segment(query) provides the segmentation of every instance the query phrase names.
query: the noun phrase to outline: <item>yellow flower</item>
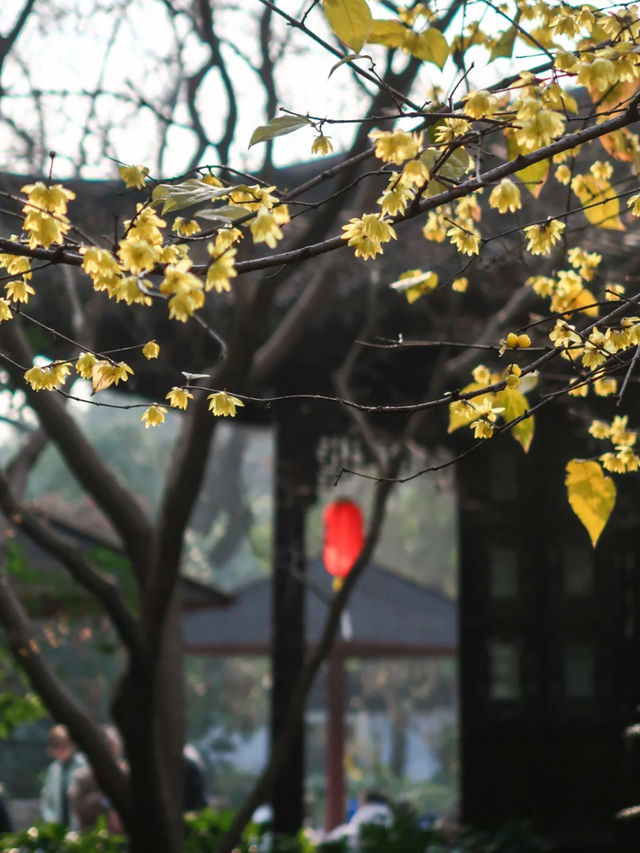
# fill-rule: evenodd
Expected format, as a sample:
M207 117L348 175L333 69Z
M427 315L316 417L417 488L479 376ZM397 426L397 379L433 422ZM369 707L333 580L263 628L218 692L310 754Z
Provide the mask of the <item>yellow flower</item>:
M613 173L613 168L610 162L596 161L590 166L590 171L594 178L599 181L608 181L611 177Z
M132 275L124 277L118 279L114 286L108 288L110 297L115 296L116 302L125 301L127 305L136 304L141 304L149 307L152 303L151 297L141 289L138 276Z
M168 266L165 272L165 276L162 281L159 288L160 292L167 295L181 293L189 293L203 289L203 285L199 278L189 271L190 267L190 261L184 261L174 266Z
M157 258L156 249L145 240L136 241L128 237L120 242L118 253L123 266L127 270L137 275L144 272L153 270L155 266Z
M525 285L532 287L535 293L544 298L553 295L556 288L556 282L553 278L545 276L532 276L525 281Z
M605 470L615 473L626 473L626 466L623 460L618 457L616 453L608 452L601 455L599 458Z
M407 160L416 158L422 146L423 140L423 134L406 132L401 130L387 131L374 130L368 136L375 142L375 156L385 162L391 162L401 166Z
M277 225L281 225L286 224L290 221L290 216L287 204L279 204L271 209L271 212L275 220Z
M22 274L25 279L30 279L32 276L30 261L28 257L8 254L4 253L0 255L0 267L5 267L10 275L17 275ZM16 239L13 235L10 239L14 240Z
M25 372L24 377L34 391L47 390L52 390L58 387L59 384L63 382L66 376L70 373L71 365L67 362L62 362L49 365L45 367L34 366Z
M562 164L557 167L555 173L555 177L558 182L566 186L570 184L572 177L570 168L566 164Z
M614 395L617 391L617 380L610 377L596 379L594 383L594 391L597 396L606 397Z
M35 294L34 289L23 279L8 282L5 286L8 298L15 302L26 303L29 301L30 296Z
M474 404L476 411L475 418L470 422L470 426L474 431L474 438L490 438L494 432L494 425L498 414L504 412L503 408L493 406L490 397L485 397L480 404Z
M156 340L151 340L144 345L142 352L146 359L149 360L158 358L160 349L159 345L154 341Z
M466 292L468 285L468 278L464 277L458 277L453 281L451 286L453 291L460 293Z
M83 256L82 269L92 278L94 290L99 291L108 290L111 297L120 279L121 269L117 260L108 250L92 247L81 247L80 252Z
M9 304L5 299L0 298L0 322L1 322L13 319L13 313Z
M217 234L215 240L215 253L220 254L234 243L239 241L242 237L242 233L239 228L232 227L230 228L222 228Z
M53 244L63 244L64 236L70 229L70 222L65 216L61 215L54 216L42 211L31 210L24 219L24 228L30 235L29 244L30 248L41 246L47 249Z
M278 240L282 239L282 233L273 214L264 206L260 206L255 219L250 222L250 229L255 243L265 242L271 249L275 248Z
M527 250L533 255L549 254L553 245L559 241L565 228L565 223L558 220L549 220L542 225L534 225L526 227L524 231L528 241Z
M484 365L480 364L475 367L472 372L472 376L475 382L481 385L489 385L492 381L492 375L489 369Z
M224 186L222 182L212 174L207 174L202 178L203 182L209 185L217 188L221 188Z
M527 348L531 346L531 338L526 334L522 334L518 335L512 332L507 335L506 342L506 347L512 349Z
M637 217L640 217L640 192L630 197L627 201L627 205L631 210L632 214Z
M463 97L464 102L463 113L468 116L474 119L480 119L492 116L496 110L498 99L486 90L473 90Z
M120 176L127 188L131 188L140 189L144 188L146 179L149 173L149 169L147 167L140 165L135 165L127 166L123 165L118 167L118 171Z
M407 271L400 276L398 280L392 283L390 287L396 290L403 292L410 305L424 294L434 290L438 284L438 274L432 271L424 272L418 269L413 269Z
M182 236L186 237L191 236L200 232L201 228L198 222L193 219L186 220L178 216L174 221L172 227L172 231Z
M430 180L430 172L426 165L420 160L412 160L406 163L401 174L401 181L403 184L414 185L417 187L421 187Z
M450 242L455 246L459 252L468 255L475 255L479 253L481 236L471 222L465 222L464 226L455 222L448 230L446 235L450 237Z
M437 125L435 132L435 141L438 143L447 143L465 134L471 129L471 125L467 120L459 118L445 118L442 124Z
M133 370L124 362L120 362L117 364L103 360L95 362L91 370L91 377L94 394L104 390L114 384L118 385L120 381L127 381L129 374L133 374Z
M169 299L168 306L170 319L175 319L180 322L186 322L198 310L204 305L205 298L202 290L192 290L188 292L176 293Z
M188 405L189 400L194 398L194 395L184 388L173 386L171 390L166 395L166 399L169 400L171 406L180 409L186 410Z
M521 197L519 189L515 183L509 179L505 177L492 191L489 198L489 206L496 209L502 214L509 212L514 212L522 207Z
M632 446L637 441L637 431L628 429L628 415L614 417L612 422L609 436L613 444L617 446Z
M312 145L311 152L313 154L319 154L324 156L333 152L333 147L329 137L320 134L314 141Z
M594 419L591 423L588 430L592 436L598 439L605 439L609 437L611 430L610 425L603 421L596 419Z
M214 288L218 293L231 290L230 279L237 276L235 268L235 258L238 251L234 248L228 248L222 252L219 256L216 256L216 246L209 242L207 249L214 260L208 268L205 284L205 288L207 292Z
M615 65L611 60L604 58L597 58L590 62L586 61L578 63L578 69L577 82L589 89L593 88L601 93L605 91L617 82L617 75Z
M408 203L414 199L416 192L414 187L410 183L406 183L400 180L398 175L395 173L390 177L388 185L382 196L377 199L377 203L381 206L382 213L390 216L394 216L404 213Z
M557 320L553 330L548 336L556 348L570 347L574 344L581 344L582 340L580 336L576 331L574 326L563 320Z
M216 416L220 416L224 417L228 416L235 417L236 413L236 407L243 407L244 403L236 397L230 395L225 391L209 394L207 399L210 400L209 409Z
M446 239L447 233L447 224L443 216L432 210L428 216L427 221L423 229L423 236L428 240L432 242L442 243Z
M133 241L145 241L154 247L160 248L162 244L163 240L161 229L166 225L166 222L158 216L155 210L152 206L139 203L136 206L136 216L131 220L125 220L124 224L126 235L126 239Z
M397 237L392 225L381 215L375 214L364 214L362 218L352 218L347 225L342 226L343 233L341 238L348 241L348 245L355 247L355 256L366 259L383 252L381 244Z
M66 214L68 201L76 197L74 192L65 188L61 185L55 185L48 188L43 182L38 182L32 185L26 185L21 188L21 192L27 195L28 201L23 208L23 212L27 212L34 208L52 213L58 215L62 215Z
M75 370L83 379L91 379L92 377L93 368L97 361L97 358L91 353L81 353L76 362Z
M564 117L560 112L542 108L538 99L526 98L520 108L515 119L517 126L515 136L522 153L526 154L549 144L564 133L565 121Z
M146 409L141 418L144 423L146 428L159 425L164 423L167 409L154 403Z
M589 384L581 380L576 380L572 382L568 391L568 394L573 397L587 397L589 390Z
M619 298L625 294L625 288L623 285L615 283L609 283L606 285L605 300L608 301L619 301Z

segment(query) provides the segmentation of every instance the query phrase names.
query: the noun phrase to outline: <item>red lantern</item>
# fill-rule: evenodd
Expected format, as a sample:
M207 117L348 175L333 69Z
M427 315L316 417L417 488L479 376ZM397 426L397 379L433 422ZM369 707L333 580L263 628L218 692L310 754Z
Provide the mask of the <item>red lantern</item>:
M362 550L364 539L362 513L356 504L349 500L340 500L328 504L324 510L323 517L325 532L323 559L327 571L334 576L334 587L339 587L344 577L348 574Z

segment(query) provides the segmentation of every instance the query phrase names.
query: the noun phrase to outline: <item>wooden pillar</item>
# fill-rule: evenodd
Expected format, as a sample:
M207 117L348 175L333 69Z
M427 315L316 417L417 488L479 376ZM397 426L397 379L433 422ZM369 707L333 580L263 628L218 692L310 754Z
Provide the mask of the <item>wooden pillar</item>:
M295 405L279 412L276 437L272 630L271 653L273 687L271 697L271 735L274 739L281 729L292 688L303 664L305 652L305 580L306 570L305 539L305 518L307 509L314 497L316 469L316 438L310 427L313 420L303 406ZM295 738L273 786L271 801L274 813L274 831L279 834L294 834L301 827L304 816L304 720L300 720Z
M335 644L328 660L327 701L326 771L325 829L329 831L344 822L345 816L344 755L345 727L344 723L346 688L345 658Z

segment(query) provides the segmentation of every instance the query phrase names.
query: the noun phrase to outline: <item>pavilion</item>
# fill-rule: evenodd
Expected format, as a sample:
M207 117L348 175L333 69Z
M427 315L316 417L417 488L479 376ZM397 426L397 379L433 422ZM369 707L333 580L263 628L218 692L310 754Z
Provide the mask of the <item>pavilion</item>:
M456 602L379 566L371 565L364 572L351 597L328 662L327 712L326 823L329 828L342 822L344 815L344 780L343 773L345 690L345 661L349 658L417 657L454 656L457 651L458 620ZM271 649L273 584L270 577L264 577L238 590L230 604L220 609L200 608L183 613L184 651L189 654L232 655L268 655ZM306 643L310 646L317 642L327 617L331 595L331 579L320 559L311 559L307 565L307 576L298 580L306 586Z

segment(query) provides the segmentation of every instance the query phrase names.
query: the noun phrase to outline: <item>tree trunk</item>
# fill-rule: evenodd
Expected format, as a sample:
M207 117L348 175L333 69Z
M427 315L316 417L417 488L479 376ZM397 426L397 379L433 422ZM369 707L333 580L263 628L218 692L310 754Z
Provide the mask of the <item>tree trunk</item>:
M305 576L306 572L305 531L306 510L314 495L315 485L315 440L303 427L312 419L297 405L289 408L279 419L277 428L273 587L272 632L271 654L273 683L271 713L272 742L276 741L287 713L290 696L304 663L305 651ZM296 734L274 783L272 794L274 817L274 831L278 834L294 834L301 827L304 817L304 718L298 722Z
M113 715L123 735L131 776L132 814L126 825L130 853L182 853L183 846L182 815L183 797L182 774L182 748L184 733L184 706L181 668L182 640L179 598L175 595L166 617L161 646L157 654L151 655L147 665L130 669L124 676L113 702Z

